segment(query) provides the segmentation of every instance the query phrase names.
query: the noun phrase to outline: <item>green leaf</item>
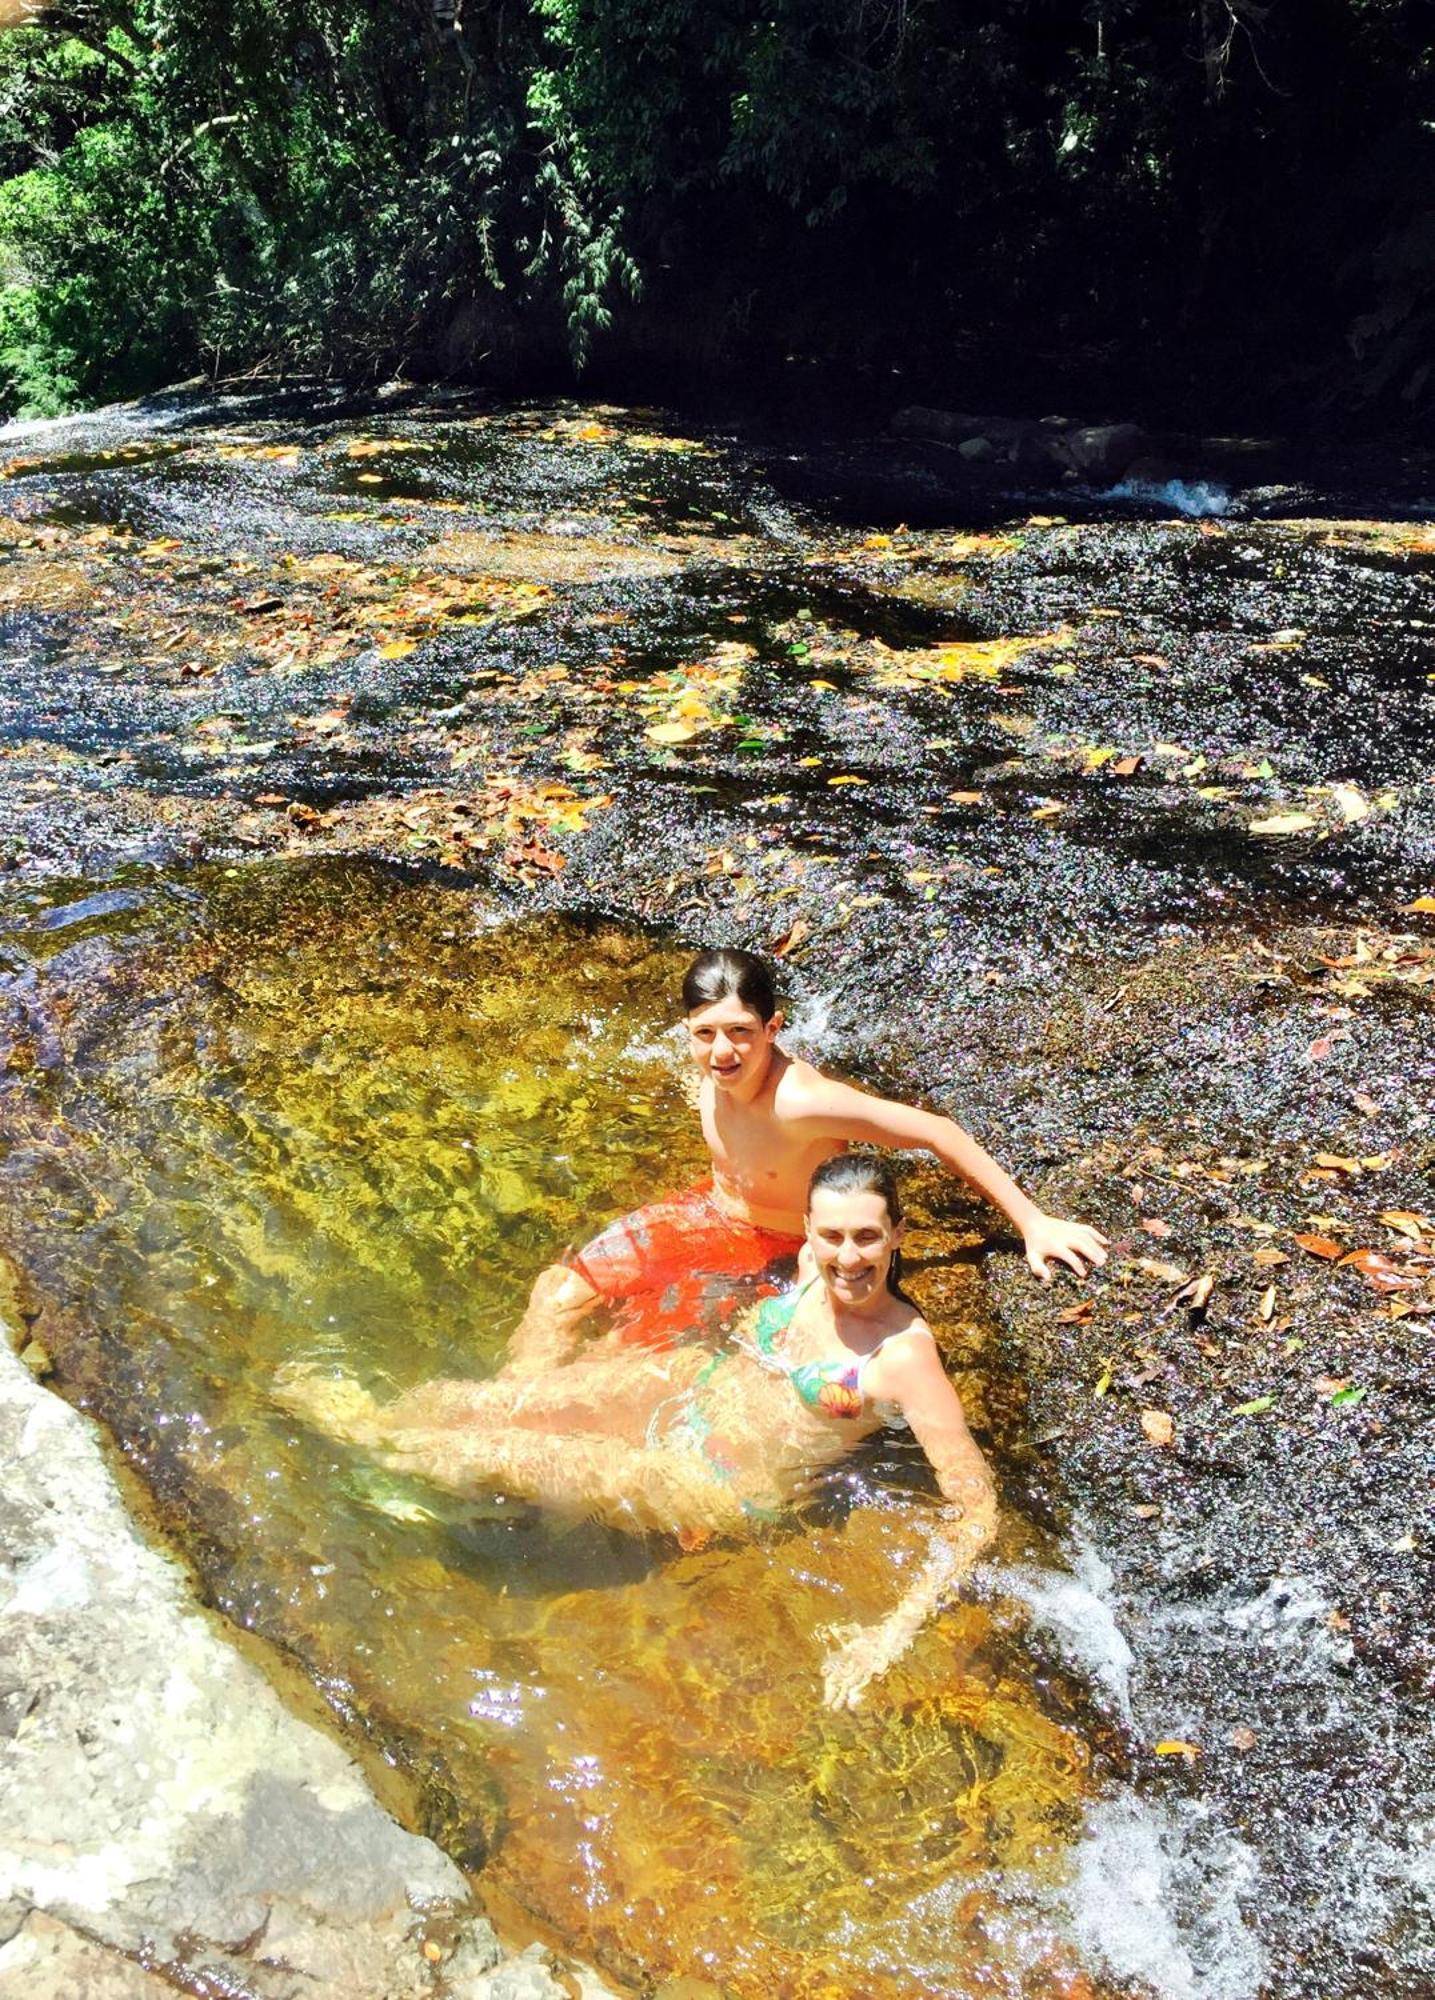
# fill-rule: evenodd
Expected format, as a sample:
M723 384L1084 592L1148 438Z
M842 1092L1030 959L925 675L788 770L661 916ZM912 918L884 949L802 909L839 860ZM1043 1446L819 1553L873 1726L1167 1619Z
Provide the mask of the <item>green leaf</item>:
M1330 1408L1347 1408L1357 1406L1366 1398L1368 1391L1366 1387L1353 1385L1335 1392L1330 1398Z
M1232 1414L1239 1416L1250 1416L1262 1414L1272 1407L1275 1400L1271 1394L1259 1396L1233 1408Z

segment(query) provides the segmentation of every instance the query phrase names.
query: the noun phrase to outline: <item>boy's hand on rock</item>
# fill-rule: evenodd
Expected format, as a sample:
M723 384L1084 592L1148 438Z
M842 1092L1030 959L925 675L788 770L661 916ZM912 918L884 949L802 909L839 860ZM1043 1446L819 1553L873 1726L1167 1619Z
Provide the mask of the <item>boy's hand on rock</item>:
M1026 1258L1030 1268L1043 1284L1051 1283L1053 1263L1066 1264L1078 1277L1085 1277L1089 1269L1106 1263L1108 1242L1102 1233L1086 1225L1064 1221L1043 1213L1036 1217L1024 1233Z

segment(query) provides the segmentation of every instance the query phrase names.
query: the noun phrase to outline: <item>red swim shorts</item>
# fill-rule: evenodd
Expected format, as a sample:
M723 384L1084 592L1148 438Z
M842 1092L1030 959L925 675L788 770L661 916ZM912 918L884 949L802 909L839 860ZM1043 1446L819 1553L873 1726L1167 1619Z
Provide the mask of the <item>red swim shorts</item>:
M711 1180L666 1197L615 1221L565 1263L609 1304L626 1307L615 1329L627 1341L666 1346L678 1333L694 1329L711 1303L712 1278L758 1278L780 1262L797 1257L803 1237L769 1230L729 1216L716 1204Z

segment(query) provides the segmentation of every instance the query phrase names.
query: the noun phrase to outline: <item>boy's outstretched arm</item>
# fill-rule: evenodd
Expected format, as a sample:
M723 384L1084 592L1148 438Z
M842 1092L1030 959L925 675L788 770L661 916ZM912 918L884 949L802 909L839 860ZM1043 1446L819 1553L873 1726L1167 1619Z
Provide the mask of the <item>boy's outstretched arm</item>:
M1065 1263L1079 1276L1106 1261L1107 1239L1096 1230L1043 1212L974 1138L948 1117L878 1097L814 1072L799 1088L793 1108L797 1124L833 1139L864 1142L899 1149L927 1149L1008 1217L1022 1235L1029 1267L1045 1283L1050 1283L1052 1262Z

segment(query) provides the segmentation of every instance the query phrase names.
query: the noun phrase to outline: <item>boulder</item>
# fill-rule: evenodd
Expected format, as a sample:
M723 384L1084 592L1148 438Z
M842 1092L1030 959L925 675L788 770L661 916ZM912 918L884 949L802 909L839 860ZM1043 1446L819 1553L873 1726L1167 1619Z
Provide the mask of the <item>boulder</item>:
M1133 422L1099 425L1076 426L1051 434L1051 452L1055 460L1068 466L1081 478L1102 482L1119 480L1129 465L1142 454L1150 454L1153 448L1149 435Z
M90 1422L35 1380L0 1331L0 1985L0 2000L154 2000L175 1986L280 2000L433 2000L451 1990L469 2000L567 2000L540 1947L508 1960L490 1924L474 1913L465 1877L434 1843L405 1831L378 1805L358 1767L336 1741L290 1714L256 1666L230 1648L219 1622L193 1605L182 1569L146 1543L128 1517ZM426 1937L431 1927L454 1942L444 1959Z

